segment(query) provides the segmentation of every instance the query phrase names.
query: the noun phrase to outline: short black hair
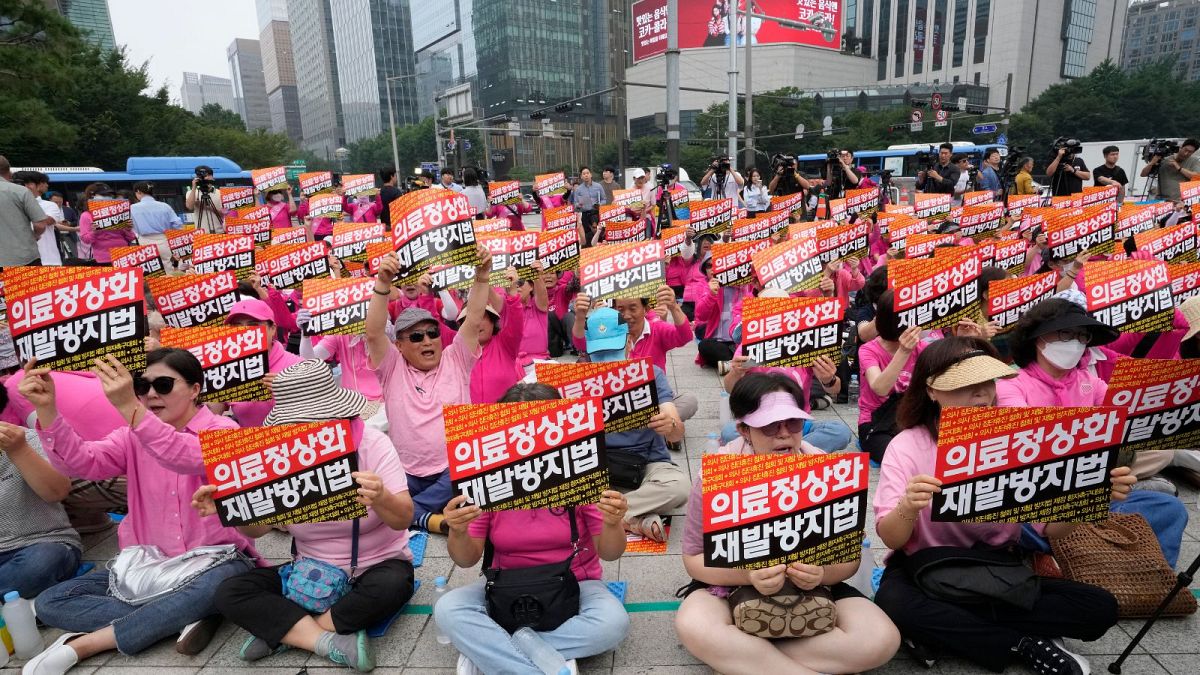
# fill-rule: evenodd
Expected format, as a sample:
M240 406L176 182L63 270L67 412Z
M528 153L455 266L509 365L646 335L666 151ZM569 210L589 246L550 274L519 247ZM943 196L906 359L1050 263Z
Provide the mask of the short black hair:
M153 196L155 187L154 184L146 181L141 181L134 184L133 188L135 192L139 192L146 195Z
M867 301L873 305L877 303L880 297L887 289L887 283L888 277L886 264L878 266L869 274L866 280L862 291Z
M968 160L968 156L964 153L954 153L951 158L951 162L957 163L961 161Z
M1190 146L1194 149L1200 149L1200 140L1193 138L1187 138L1180 146Z
M977 280L977 296L981 299L989 297L988 290L990 282L1003 280L1008 278L1009 274L1004 268L988 265L983 267L980 275Z
M578 170L580 175L581 175L584 170L589 170L590 172L590 167L587 165L581 165Z
M605 172L609 172L614 174L614 176L616 172L615 169L611 166L605 166L602 171L602 173Z
M1113 152L1119 152L1120 148L1114 145L1110 145L1103 148L1102 153L1104 156Z
M993 155L999 154L999 149L994 147L988 149L984 152L983 157L985 161Z
M770 393L781 391L791 394L800 408L804 409L806 400L804 391L794 379L780 373L749 373L739 380L734 386L729 398L730 413L739 419L757 410L763 397Z
M562 398L559 392L553 387L544 383L536 382L518 382L509 388L498 401L498 403L526 402L530 401L555 400Z
M939 151L943 149L953 152L955 148L953 144L949 142L944 142L939 145Z
M900 316L894 309L894 293L890 289L881 294L876 304L875 326L878 333L881 338L888 341L898 341L904 330L900 325Z
M12 182L23 185L49 183L49 177L44 173L34 170L23 170L15 172L12 176Z
M381 182L386 183L394 177L396 173L396 169L392 168L382 168L379 172Z
M147 353L147 368L160 362L178 373L188 385L204 385L203 368L197 357L188 350L179 348L160 348Z
M450 175L453 177L455 174L455 170L449 167L444 167L441 171L441 175Z

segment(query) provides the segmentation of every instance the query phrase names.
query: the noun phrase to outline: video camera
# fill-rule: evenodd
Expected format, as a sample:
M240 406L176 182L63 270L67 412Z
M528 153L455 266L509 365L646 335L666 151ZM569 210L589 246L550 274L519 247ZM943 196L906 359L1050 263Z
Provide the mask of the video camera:
M928 171L939 158L939 149L930 143L928 149L914 153L914 161L921 170Z
M796 161L795 156L777 153L771 157L772 171L777 172L782 167L785 172L794 171L796 167Z
M838 161L841 150L835 147L828 150L827 153L827 161L831 162Z
M671 184L678 175L677 169L668 163L660 165L656 173L656 180L659 185L665 187Z
M413 175L415 176L410 176L405 179L404 188L404 192L409 192L428 188L421 176Z
M1157 157L1161 159L1179 152L1180 146L1178 142L1172 140L1155 138L1150 140L1143 150L1142 158L1144 162L1150 162L1153 158Z
M214 188L214 182L212 178L213 174L211 168L202 165L195 167L194 171L197 182L196 185L199 192L203 194L208 194L212 192Z
M718 175L723 175L729 172L731 168L731 162L728 156L718 156L713 159L710 165L711 170Z
M1024 156L1024 148L1021 146L1010 146L1008 154L1005 157L1000 167L998 174L1003 179L1014 179L1020 171L1021 160Z
M1067 150L1063 155L1063 159L1069 159L1073 157L1083 149L1081 143L1078 139L1063 137L1059 137L1054 142L1052 146L1052 153L1056 154L1061 149Z

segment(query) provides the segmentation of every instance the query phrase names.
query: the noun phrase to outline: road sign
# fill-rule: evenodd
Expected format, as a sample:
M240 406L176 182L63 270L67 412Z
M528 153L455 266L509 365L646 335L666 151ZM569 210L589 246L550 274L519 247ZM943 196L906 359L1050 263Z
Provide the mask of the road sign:
M472 146L469 140L470 139L463 139L462 143L463 145L463 149L466 151L470 151Z
M934 126L937 127L943 127L947 125L948 111L940 109L936 111L936 120Z
M424 172L432 173L436 172L438 168L438 164L435 162L421 162L421 170Z
M1008 145L1008 140L1006 134L1001 134L996 138L996 143L1000 145Z
M942 95L939 93L933 93L931 97L931 105L932 109L936 110L940 110L942 103Z
M447 149L452 151L455 150L456 146L456 141L452 140L448 140L446 144Z
M995 133L998 128L996 124L977 124L972 129L972 134L979 135Z
M919 132L923 130L923 122L915 122L910 124L910 132Z
M914 109L911 113L911 122L915 124L920 124L923 119L923 111L919 109Z

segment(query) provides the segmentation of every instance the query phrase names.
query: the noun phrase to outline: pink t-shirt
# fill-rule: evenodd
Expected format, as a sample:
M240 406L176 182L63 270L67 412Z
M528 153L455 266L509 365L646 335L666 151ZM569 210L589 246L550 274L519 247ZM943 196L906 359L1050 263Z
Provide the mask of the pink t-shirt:
M1034 362L1017 371L1016 377L997 380L997 405L1007 407L1039 407L1048 406L1069 407L1102 405L1107 389L1107 383L1091 373L1083 365L1064 374L1062 378L1057 380Z
M523 331L518 354L520 365L524 366L536 359L549 359L548 346L548 312L539 309L532 294L529 299L521 309L523 316Z
M50 376L55 385L57 407L60 415L85 442L103 439L114 430L128 425L128 421L108 402L98 378L90 372L62 372L54 371ZM4 384L9 397L9 403L0 417L0 421L33 428L36 422L34 406L17 390L24 375L24 370L17 370Z
M574 272L569 270L564 272L554 287L548 290L549 311L554 313L559 319L563 319L567 312L571 310L577 291L571 291L570 288L575 278ZM568 332L571 326L567 326Z
M570 525L565 512L557 515L549 509L509 510L482 514L468 526L468 534L475 538L489 537L495 550L492 566L502 569L518 569L564 561L572 551ZM596 505L576 506L576 517L579 551L572 563L572 570L578 580L599 580L602 576L602 568L595 549L594 538L603 530L603 518Z
M365 338L360 335L338 335L322 337L314 347L318 356L340 364L341 379L340 383L342 387L361 393L369 399L375 401L382 401L382 388L375 372L370 369Z
M524 317L518 296L508 296L505 301L501 317L499 334L493 335L483 348L477 364L471 372L470 385L471 403L495 403L514 384L521 380L525 374L517 359L519 349L524 331Z
M286 200L282 202L268 202L271 223L273 228L285 228L291 226L291 217L296 211L288 205Z
M246 428L262 426L266 417L274 407L274 400L262 401L230 403L230 407L240 427ZM303 360L300 356L288 352L279 342L274 341L268 353L268 373L277 373L294 364Z
M83 211L80 215L79 223L81 240L85 243L91 245L93 261L106 263L111 262L111 248L133 244L136 238L132 228L112 230L96 230L92 227L94 220L89 211Z
M338 566L349 572L351 559L352 521L333 522L289 525L288 529L295 539L297 551L300 556L312 557ZM354 420L355 435L361 434L357 449L359 470L372 472L380 477L386 489L392 493L408 491L406 474L391 442L382 432L366 426L359 420ZM373 509L368 508L368 515L360 521L358 564L359 571L389 559L412 560L407 529L395 530L386 524Z
M884 371L892 360L892 354L885 349L880 338L876 338L859 348L860 372L860 394L859 403L860 411L858 421L860 425L869 423L873 412L885 402L886 397L877 396L867 383L866 373L873 365ZM900 373L892 390L893 393L902 393L907 390L917 358L927 345L926 341L919 341Z
M924 427L903 430L890 442L884 455L873 499L876 526L903 499L910 478L919 474L933 476L937 443ZM933 546L971 547L978 541L990 546L999 547L1016 542L1020 537L1021 524L980 524L931 522L932 506L921 510L914 525L912 534L901 550L908 554Z
M448 468L442 405L470 403L470 374L480 356L479 350L472 354L464 343L460 333L442 353L439 365L430 371L417 370L407 363L394 345L390 345L382 361L375 370L381 382L389 426L389 435L408 474L422 477L435 476Z

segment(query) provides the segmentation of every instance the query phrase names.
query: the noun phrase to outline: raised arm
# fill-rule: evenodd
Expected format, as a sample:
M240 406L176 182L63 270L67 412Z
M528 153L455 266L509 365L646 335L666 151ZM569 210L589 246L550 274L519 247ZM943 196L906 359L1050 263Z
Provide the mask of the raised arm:
M492 291L489 281L492 257L490 252L481 245L477 244L477 253L479 262L476 266L476 274L474 282L469 292L466 304L466 314L459 330L465 345L470 353L477 354L479 349L478 336L479 325L483 318L489 298Z
M24 428L4 422L0 422L0 447L20 474L25 482L39 498L48 503L58 503L67 497L71 488L71 480L59 472L30 444Z
M365 323L365 330L369 365L373 368L378 368L393 346L387 335L386 327L388 320L388 300L392 292L391 284L399 269L399 262L395 253L389 253L381 260L369 306Z

